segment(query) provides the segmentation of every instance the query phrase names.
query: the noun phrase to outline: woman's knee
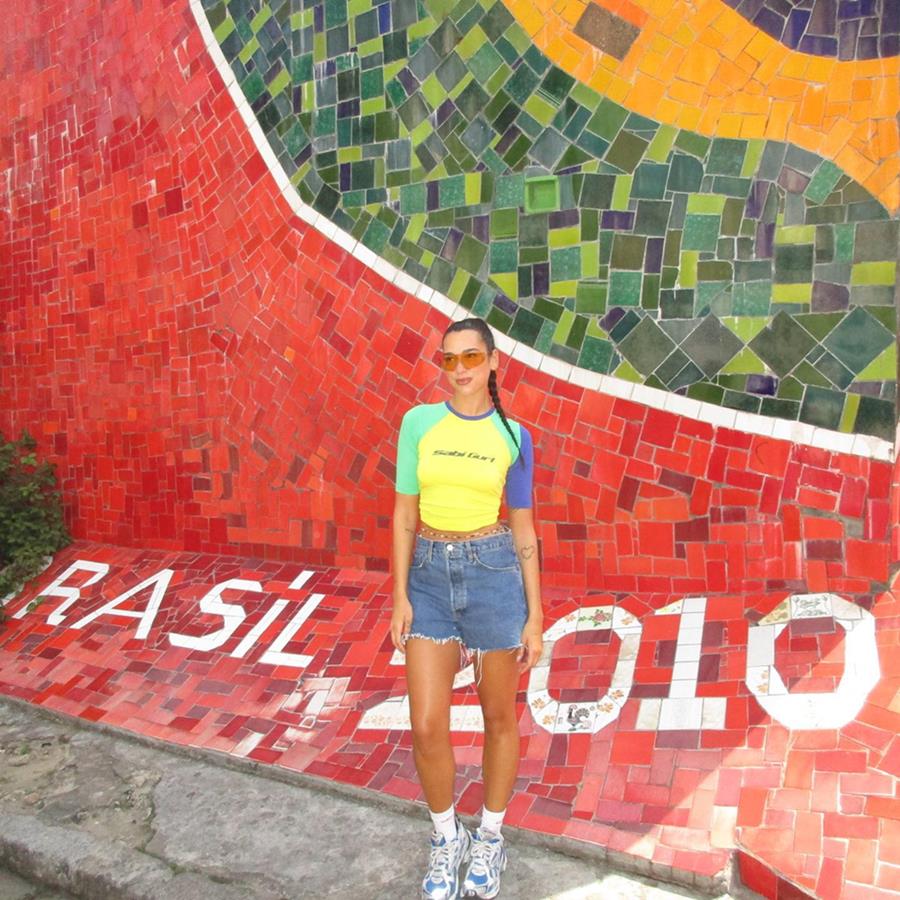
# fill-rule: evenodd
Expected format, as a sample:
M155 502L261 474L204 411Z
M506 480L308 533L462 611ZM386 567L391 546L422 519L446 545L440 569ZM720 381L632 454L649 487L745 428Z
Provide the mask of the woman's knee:
M482 708L485 734L489 737L494 735L518 733L518 723L514 704L510 705L503 704L492 707Z
M445 721L443 716L431 715L412 716L411 722L413 742L418 750L426 752L432 752L443 749L450 744L449 723Z

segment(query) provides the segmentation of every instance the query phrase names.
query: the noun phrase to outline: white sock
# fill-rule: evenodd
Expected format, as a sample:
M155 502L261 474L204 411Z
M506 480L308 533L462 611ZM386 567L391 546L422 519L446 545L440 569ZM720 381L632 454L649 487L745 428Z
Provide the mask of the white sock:
M496 835L500 834L506 810L505 809L498 812L491 811L483 806L481 823L480 827L481 831Z
M437 813L429 810L435 831L449 841L457 838L457 828L455 810L454 804L449 809L444 812Z

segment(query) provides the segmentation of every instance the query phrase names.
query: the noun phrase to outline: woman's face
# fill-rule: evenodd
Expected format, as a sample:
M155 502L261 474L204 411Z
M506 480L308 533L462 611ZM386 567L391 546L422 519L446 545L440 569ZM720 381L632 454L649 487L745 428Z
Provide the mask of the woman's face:
M442 351L445 359L455 356L455 366L445 372L449 385L456 394L468 396L476 396L483 391L487 391L488 379L491 371L497 369L498 363L497 350L489 354L482 338L476 330L464 330L448 334L444 337ZM471 368L466 368L463 361L467 354L480 353L485 358L478 364Z

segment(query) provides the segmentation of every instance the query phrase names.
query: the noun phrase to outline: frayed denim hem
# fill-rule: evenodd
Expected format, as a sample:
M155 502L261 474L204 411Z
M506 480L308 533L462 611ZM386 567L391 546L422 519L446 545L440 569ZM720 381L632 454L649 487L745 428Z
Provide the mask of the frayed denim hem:
M436 638L425 634L417 633L410 633L405 636L404 640L407 640L415 638L429 641L436 644L441 645L448 643L452 641L456 641L462 645L462 639L458 636L454 635L446 638Z
M483 663L484 655L488 653L499 652L508 652L518 654L522 646L520 642L520 644L513 646L501 648L492 648L487 650L483 650L479 648L467 648L467 658L471 659L473 666L474 682L476 686L480 685L483 674Z

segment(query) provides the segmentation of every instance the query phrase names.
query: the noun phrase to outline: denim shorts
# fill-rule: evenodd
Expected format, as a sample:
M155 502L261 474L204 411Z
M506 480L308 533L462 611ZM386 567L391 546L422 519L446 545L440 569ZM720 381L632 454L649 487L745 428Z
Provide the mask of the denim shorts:
M471 652L518 648L521 643L521 634L528 614L521 569L511 535L508 531L459 542L431 540L417 535L408 581L408 595L414 613L409 636L441 642L456 640Z

